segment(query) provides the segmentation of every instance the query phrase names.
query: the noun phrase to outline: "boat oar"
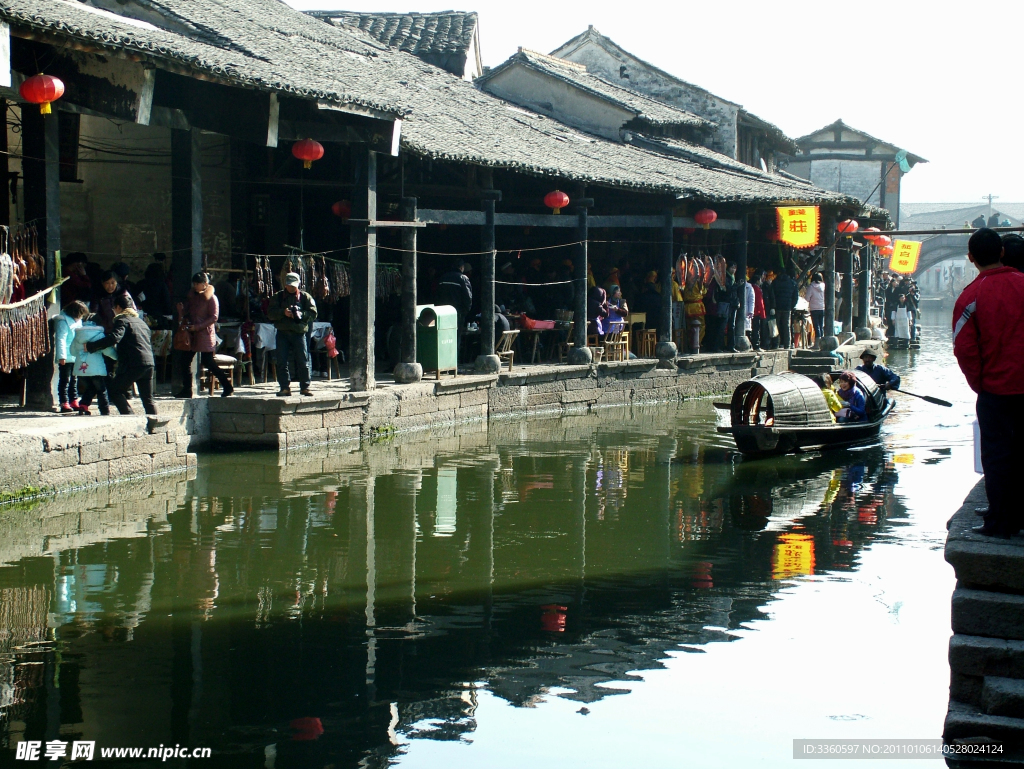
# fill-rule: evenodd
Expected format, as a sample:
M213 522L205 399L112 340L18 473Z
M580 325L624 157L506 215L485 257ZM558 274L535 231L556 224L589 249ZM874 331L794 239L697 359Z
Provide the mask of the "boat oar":
M946 407L952 407L953 404L947 401L931 396L920 395L901 389L889 390L891 392L897 392L921 399L933 404Z

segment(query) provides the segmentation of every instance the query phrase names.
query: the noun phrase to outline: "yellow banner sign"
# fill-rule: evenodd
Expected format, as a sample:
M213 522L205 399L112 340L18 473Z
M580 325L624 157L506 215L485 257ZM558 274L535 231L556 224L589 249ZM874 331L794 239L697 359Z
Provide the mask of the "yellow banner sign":
M893 251L889 268L891 272L908 275L914 273L917 267L922 245L921 241L895 240L893 244Z
M812 535L794 533L785 533L780 535L776 544L772 560L772 575L774 579L784 579L796 576L813 574L815 565L814 540Z
M819 241L820 221L819 208L816 206L786 207L777 208L779 238L781 242L798 249L812 248L817 245Z

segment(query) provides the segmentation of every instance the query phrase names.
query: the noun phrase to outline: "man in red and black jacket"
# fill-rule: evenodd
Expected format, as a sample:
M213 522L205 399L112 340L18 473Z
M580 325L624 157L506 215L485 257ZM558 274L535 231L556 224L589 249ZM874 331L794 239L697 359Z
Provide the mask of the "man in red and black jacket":
M991 229L981 228L969 239L969 257L981 273L965 288L956 303L953 316L954 354L970 386L977 394L977 413L981 436L981 455L989 506L983 513L985 523L974 531L986 535L1007 538L1024 528L1024 505L1015 497L1014 478L1024 466L1024 274L1001 264L1002 243L999 235Z

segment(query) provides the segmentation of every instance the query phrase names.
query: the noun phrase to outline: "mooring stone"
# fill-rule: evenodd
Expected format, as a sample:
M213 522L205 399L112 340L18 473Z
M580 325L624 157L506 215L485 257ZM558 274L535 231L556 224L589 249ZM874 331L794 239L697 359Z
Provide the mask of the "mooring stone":
M475 366L477 371L484 374L495 374L500 371L501 361L497 355L480 355L476 357Z
M855 330L856 341L865 341L871 339L871 330L867 328L862 327Z
M830 352L837 349L839 346L839 341L837 337L833 336L822 337L819 341L818 349L824 351Z
M656 344L655 353L656 357L662 360L675 358L677 353L677 347L673 342L667 341L661 341Z
M570 365L589 365L593 360L593 354L590 348L586 347L580 347L574 346L569 350L567 360Z
M396 382L402 384L407 384L421 381L423 372L422 366L419 362L407 363L399 362L395 367L393 374Z

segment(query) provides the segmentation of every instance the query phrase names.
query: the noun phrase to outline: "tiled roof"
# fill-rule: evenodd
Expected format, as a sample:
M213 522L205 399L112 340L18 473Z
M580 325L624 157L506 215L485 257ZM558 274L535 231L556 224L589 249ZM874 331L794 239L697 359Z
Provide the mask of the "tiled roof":
M583 65L521 48L518 53L476 81L481 85L508 68L518 65L522 65L569 83L579 89L585 91L634 113L639 118L653 125L680 125L711 129L714 123L684 110L670 106L631 90L612 83L590 72Z
M851 197L776 177L760 178L722 172L704 165L583 134L553 120L507 104L455 76L403 52L390 49L360 31L327 25L276 0L126 0L99 0L121 15L117 18L69 0L0 0L0 17L12 24L13 34L44 33L57 40L70 37L107 50L127 51L158 66L184 67L209 78L243 86L343 104L356 104L403 117L402 148L419 155L607 186L673 194L678 197L720 202L790 202L850 204Z
M446 11L431 13L382 13L339 11L306 11L310 15L335 25L357 28L390 47L418 55L426 53L465 53L470 49L478 21L477 12Z
M815 136L823 132L847 131L858 134L868 140L881 145L892 147L898 149L897 145L874 137L861 130L849 126L840 119L833 123L822 127L806 135L795 140L796 144L801 146L806 143L810 142ZM912 165L920 162L927 163L927 160L917 155L908 152L907 158Z

